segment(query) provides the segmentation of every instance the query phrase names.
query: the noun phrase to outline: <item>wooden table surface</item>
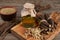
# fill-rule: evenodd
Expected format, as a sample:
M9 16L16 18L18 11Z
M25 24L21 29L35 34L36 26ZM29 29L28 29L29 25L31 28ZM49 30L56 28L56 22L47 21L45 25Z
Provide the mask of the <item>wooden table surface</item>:
M49 13L53 11L59 11L60 13L60 0L0 0L0 8L3 6L15 6L16 7L18 12L17 13L18 17L20 17L20 12L24 3L29 2L34 3L38 3L38 2L42 5L51 4L52 8L48 10L44 10L43 13ZM7 35L4 40L21 40L19 39L10 33L8 34ZM60 40L60 34L59 34L52 40ZM0 24L4 22L0 17ZM40 3L40 1L41 1L41 2Z

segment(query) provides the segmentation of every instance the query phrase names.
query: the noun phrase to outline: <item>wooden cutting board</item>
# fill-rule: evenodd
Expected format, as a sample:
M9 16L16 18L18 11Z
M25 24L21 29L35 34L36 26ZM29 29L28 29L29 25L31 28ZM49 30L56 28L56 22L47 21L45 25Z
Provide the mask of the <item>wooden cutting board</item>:
M12 34L21 39L22 40L36 40L32 37L28 37L27 39L24 35L26 29L22 26L21 26L20 22L19 24L15 26L12 28L11 29ZM45 36L45 39L48 40L52 40L56 37L54 36L57 36L60 31L60 23L58 23L57 28L54 32L52 32L48 35Z

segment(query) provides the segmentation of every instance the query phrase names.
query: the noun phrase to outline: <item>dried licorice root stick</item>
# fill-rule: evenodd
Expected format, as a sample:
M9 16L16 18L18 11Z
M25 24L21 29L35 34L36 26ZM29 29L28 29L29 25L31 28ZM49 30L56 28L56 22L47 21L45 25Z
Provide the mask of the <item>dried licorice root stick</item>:
M20 22L21 21L16 21L12 23L8 23L10 24L6 26L8 27L6 28L5 29L2 33L1 35L1 39L5 38L5 36L8 32L9 29Z
M0 36L0 40L4 40L4 39L8 33L7 31L4 35L5 36Z
M37 18L42 20L43 18L44 20L44 14L40 12L39 11L36 15Z
M4 40L4 39L8 33L6 30L6 28L7 28L9 24L12 24L8 22L5 22L1 29L0 39L3 40ZM3 31L2 32L2 30L3 30Z
M8 27L6 28L5 29L2 33L1 36L4 36L7 31L7 30L11 28L11 26L10 25L12 24L6 26Z
M1 35L2 37L10 28L19 23L19 21L17 21L13 23L10 23L7 27L3 32Z
M0 35L1 35L3 31L4 31L7 26L7 24L6 23L8 22L5 22L1 25L0 26Z
M44 10L52 8L51 7L51 5L49 4L45 6L41 6L40 4L35 4L35 9L37 13Z

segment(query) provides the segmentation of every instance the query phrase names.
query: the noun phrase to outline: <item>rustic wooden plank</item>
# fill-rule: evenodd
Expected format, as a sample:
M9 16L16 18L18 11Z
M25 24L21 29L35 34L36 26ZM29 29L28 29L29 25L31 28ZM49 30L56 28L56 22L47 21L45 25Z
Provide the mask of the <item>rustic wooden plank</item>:
M36 40L31 37L27 38L24 36L25 30L26 29L19 24L17 25L12 28L11 29L12 34L16 35L18 37L20 37L18 38L25 40L23 39L30 40ZM60 23L58 23L57 28L56 30L49 35L46 35L45 38L47 40L53 40L60 31Z
M21 27L19 23L18 25L17 25L12 28L11 29L12 34L13 34L22 40L25 40L25 36L21 33L24 33L22 32L26 30L21 30L21 28L19 27Z

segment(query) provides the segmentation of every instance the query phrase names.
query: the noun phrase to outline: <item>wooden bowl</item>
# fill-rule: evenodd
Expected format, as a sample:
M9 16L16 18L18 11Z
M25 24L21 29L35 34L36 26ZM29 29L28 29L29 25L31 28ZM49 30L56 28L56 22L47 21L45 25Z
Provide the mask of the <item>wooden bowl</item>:
M0 9L0 13L1 17L4 21L10 21L16 17L16 15L17 11L15 7L11 6L6 6L4 7L3 7Z

